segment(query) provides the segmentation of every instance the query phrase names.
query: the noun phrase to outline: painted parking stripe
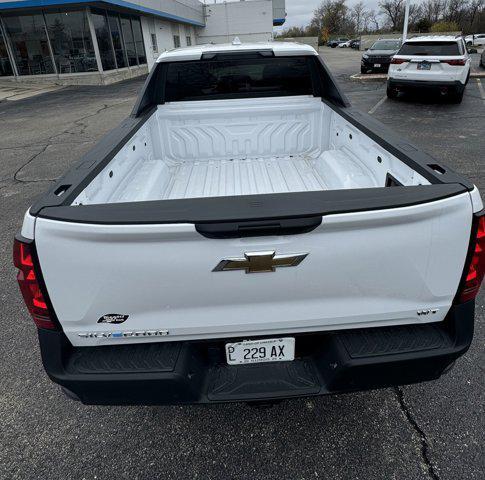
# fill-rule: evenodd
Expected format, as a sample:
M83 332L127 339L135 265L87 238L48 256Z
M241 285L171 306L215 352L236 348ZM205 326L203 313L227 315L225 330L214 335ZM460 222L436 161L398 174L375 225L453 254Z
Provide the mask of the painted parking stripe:
M480 79L478 78L476 78L477 83L480 94L483 102L485 103L485 90L482 84Z
M378 101L376 105L369 110L368 113L371 114L375 113L375 112L387 99L387 95L386 95Z

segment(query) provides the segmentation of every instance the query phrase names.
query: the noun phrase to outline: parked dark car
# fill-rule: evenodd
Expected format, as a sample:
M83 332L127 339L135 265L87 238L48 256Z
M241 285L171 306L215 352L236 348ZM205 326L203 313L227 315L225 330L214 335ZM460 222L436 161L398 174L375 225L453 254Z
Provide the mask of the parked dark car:
M340 43L346 42L350 39L344 37L340 37L342 38L333 39L328 42L326 44L332 48L336 48Z
M378 72L387 72L392 58L397 52L401 45L401 41L397 39L383 39L377 41L367 50L363 54L361 62L361 73Z
M352 40L350 46L351 48L359 50L360 48L361 43L360 39L354 39L356 40Z

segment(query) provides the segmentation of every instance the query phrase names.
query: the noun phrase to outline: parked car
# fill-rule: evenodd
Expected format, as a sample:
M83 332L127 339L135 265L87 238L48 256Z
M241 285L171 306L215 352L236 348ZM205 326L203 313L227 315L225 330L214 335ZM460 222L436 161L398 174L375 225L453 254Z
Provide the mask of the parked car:
M353 39L343 42L339 43L338 46L340 48L351 48L353 43L354 42L358 41L357 39Z
M373 44L370 48L363 53L361 61L361 73L378 72L387 72L392 58L398 51L401 45L401 40L397 39L380 39Z
M464 91L470 75L471 61L466 47L462 37L444 36L429 36L408 39L393 58L389 70L387 88L387 94L389 98L397 98L399 92L411 89L434 89L449 97L453 101L459 104L462 100Z
M331 48L336 48L340 43L344 43L350 40L347 38L337 38L339 39L334 39L329 41L328 44Z
M23 297L37 327L43 364L51 380L61 385L69 397L90 404L172 404L261 401L377 388L437 379L468 349L473 335L475 298L485 271L485 220L480 194L473 184L372 118L352 108L314 48L303 44L275 43L204 45L167 51L158 58L129 117L108 134L30 208L14 244L14 260Z
M485 34L475 34L473 35L469 35L465 37L465 42L467 46L485 46Z
M484 49L481 54L480 61L480 66L483 68L485 68L485 49Z
M361 43L360 39L356 39L351 42L351 48L359 50L360 48Z

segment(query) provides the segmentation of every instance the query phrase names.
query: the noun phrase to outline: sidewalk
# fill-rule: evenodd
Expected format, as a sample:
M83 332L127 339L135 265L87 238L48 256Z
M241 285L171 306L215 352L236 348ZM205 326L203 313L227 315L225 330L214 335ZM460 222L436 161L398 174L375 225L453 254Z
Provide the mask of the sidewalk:
M14 101L28 98L45 93L55 91L64 87L57 85L35 85L21 84L10 82L0 82L0 102L5 101Z

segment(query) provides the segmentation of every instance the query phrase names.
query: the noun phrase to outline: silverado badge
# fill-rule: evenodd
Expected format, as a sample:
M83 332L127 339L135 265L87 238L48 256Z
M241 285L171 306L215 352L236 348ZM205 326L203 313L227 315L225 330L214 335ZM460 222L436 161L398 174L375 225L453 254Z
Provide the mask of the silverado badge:
M278 254L274 251L264 251L260 252L246 252L242 258L229 258L221 260L213 270L213 272L238 270L244 270L248 273L275 272L275 269L279 267L293 267L299 265L306 257L309 253L289 254Z

